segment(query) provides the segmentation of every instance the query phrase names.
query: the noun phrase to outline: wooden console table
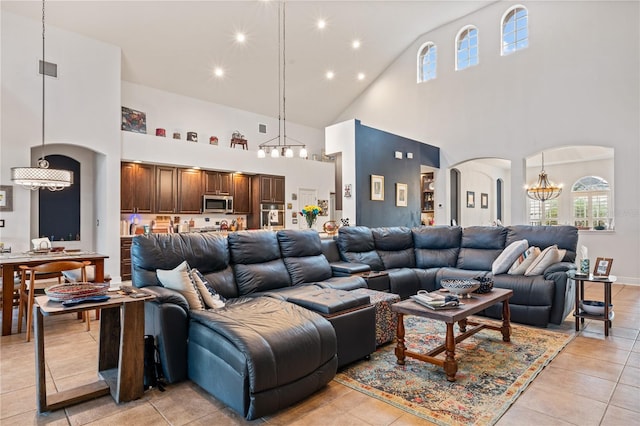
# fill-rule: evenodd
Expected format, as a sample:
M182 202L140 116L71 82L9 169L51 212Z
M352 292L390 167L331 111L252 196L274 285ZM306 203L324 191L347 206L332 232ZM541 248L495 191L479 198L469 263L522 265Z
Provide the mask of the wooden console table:
M59 302L51 302L47 296L37 296L33 311L34 319L35 341L36 387L37 408L39 413L58 409L111 393L117 403L135 400L142 396L144 389L143 375L144 365L144 302L155 297L152 295L136 298L121 295L116 293L107 302L82 304L66 308ZM101 308L98 371L101 379L93 383L53 394L47 395L46 386L43 316L49 316L86 311Z

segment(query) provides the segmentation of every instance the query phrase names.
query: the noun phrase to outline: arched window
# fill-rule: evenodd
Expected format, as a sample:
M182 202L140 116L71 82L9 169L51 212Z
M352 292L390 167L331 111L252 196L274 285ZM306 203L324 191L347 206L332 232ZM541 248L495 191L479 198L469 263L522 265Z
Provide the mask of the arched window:
M468 26L462 29L458 34L456 38L456 70L461 70L478 64L479 56L478 31L476 27Z
M523 6L518 5L511 8L503 15L501 28L502 34L502 38L501 55L507 55L514 52L528 47L528 10Z
M612 210L611 189L609 184L605 179L595 176L586 176L579 179L572 187L573 218L575 226L582 229L611 229L613 217Z
M437 52L437 46L432 42L427 42L420 48L418 56L418 83L427 81L436 78Z

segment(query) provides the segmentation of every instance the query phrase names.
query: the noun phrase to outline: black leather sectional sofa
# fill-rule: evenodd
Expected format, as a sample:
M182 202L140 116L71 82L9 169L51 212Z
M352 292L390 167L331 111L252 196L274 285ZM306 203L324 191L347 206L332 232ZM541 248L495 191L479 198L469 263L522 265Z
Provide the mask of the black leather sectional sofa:
M365 357L375 350L375 312L367 297L349 290L366 287L366 281L356 273L370 270L388 270L390 291L406 298L420 289L435 290L443 278L486 275L495 259L510 242L525 238L533 245L543 248L553 244L567 250L563 261L548 268L543 275L530 277L507 275L494 275L495 286L514 289L514 295L510 302L513 321L545 326L549 322L560 323L569 312L573 289L564 272L573 267L577 242L577 229L572 227L538 227L515 226L506 228L486 227L461 228L457 227L384 228L343 227L335 239L321 240L315 231L245 231L230 233L227 237L216 234L153 234L134 237L132 247L132 284L155 294L157 299L145 304L146 333L156 336L165 378L172 383L189 378L246 418L253 419L269 414L307 397L330 381L339 367ZM225 308L191 311L184 295L160 285L156 270L172 269L186 260L191 268L197 268L216 291L227 299ZM499 309L487 309L486 315L500 317Z

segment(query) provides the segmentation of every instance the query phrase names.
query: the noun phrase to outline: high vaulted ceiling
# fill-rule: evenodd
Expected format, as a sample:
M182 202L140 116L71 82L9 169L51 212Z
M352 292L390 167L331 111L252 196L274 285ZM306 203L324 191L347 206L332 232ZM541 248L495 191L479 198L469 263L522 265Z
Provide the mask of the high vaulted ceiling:
M122 49L122 79L131 82L248 111L275 117L279 112L278 77L278 1L92 1L47 0L46 5L46 24L62 28L118 46ZM406 49L421 35L460 17L484 7L493 1L478 0L468 1L320 1L290 0L286 3L286 120L318 128L327 126ZM41 20L42 2L28 0L10 1L2 0L2 10ZM217 65L225 70L224 78L215 78L212 71ZM245 32L247 39L245 43L236 42L234 36L239 31ZM316 27L317 19L326 19L327 25L323 31ZM335 71L335 78L329 82L324 75L330 70ZM361 48L354 50L351 44L356 39L361 41ZM361 71L366 77L360 81L356 78Z

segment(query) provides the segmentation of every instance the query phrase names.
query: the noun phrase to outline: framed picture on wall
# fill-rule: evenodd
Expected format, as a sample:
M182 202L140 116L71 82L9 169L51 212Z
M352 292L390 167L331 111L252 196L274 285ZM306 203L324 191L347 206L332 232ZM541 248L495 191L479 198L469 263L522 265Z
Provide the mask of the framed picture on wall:
M378 201L384 201L384 176L376 175L371 175L371 200Z
M122 106L122 121L121 130L133 132L138 133L142 133L146 134L146 114L140 111L134 110L130 108Z
M407 207L408 203L407 199L408 193L408 185L403 183L396 183L396 206L405 207Z
M486 193L481 193L481 208L484 209L488 209L488 194Z
M0 211L4 211L8 212L13 211L12 205L13 193L13 187L10 185L0 185Z
M467 191L466 193L467 203L467 208L475 208L475 192L471 191Z

